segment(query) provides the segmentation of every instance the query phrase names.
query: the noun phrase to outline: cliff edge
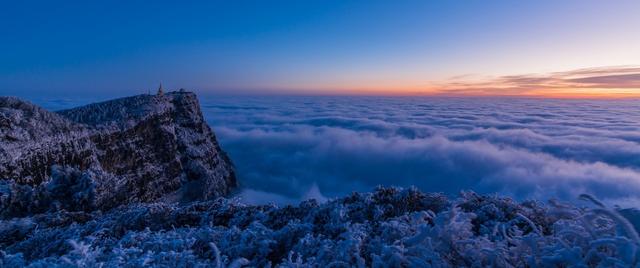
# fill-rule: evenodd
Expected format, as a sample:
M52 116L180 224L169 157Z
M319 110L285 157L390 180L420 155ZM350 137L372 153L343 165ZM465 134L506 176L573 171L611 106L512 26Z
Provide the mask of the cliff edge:
M0 97L0 178L5 187L0 186L0 207L0 212L19 192L33 199L16 213L36 213L49 210L54 206L61 206L68 210L82 198L83 210L94 208L105 209L137 202L206 200L226 195L237 185L232 164L220 147L213 132L204 120L197 97L194 93L181 91L158 95L141 95L112 100L57 112L51 112L30 103L11 97ZM64 194L68 188L75 188L70 197ZM4 216L16 214L3 211Z

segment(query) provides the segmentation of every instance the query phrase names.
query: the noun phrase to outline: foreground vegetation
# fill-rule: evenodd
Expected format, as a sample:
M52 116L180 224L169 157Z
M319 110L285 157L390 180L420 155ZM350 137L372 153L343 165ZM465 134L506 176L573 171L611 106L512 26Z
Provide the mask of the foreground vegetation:
M239 200L220 198L216 200L183 204L154 203L123 206L104 212L92 210L87 201L90 194L90 182L67 173L65 179L54 180L38 189L26 189L5 183L0 188L0 207L3 217L0 224L0 267L136 267L140 266L187 267L239 267L243 266L320 267L476 267L485 266L508 267L540 267L553 266L576 267L623 267L636 266L640 257L638 233L632 224L616 210L609 209L591 196L582 196L590 206L581 208L555 202L544 204L532 201L520 203L499 196L484 196L469 192L462 193L459 198L452 200L441 194L421 192L417 189L379 188L370 193L356 193L321 204L312 199L295 206L280 207L275 205L253 206L242 204ZM51 206L45 210L41 207L26 215L29 205L44 197L52 205L68 188L77 191L75 195L64 197L64 205Z

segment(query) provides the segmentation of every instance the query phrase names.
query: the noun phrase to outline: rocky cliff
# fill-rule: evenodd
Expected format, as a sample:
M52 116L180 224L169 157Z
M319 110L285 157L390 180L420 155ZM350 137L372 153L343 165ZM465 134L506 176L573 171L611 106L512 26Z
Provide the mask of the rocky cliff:
M40 211L50 209L51 204L33 205L40 203L57 203L52 198L61 194L51 191L58 188L81 187L75 192L88 192L90 207L107 208L135 202L204 200L226 195L236 184L233 168L230 161L217 142L214 134L204 120L195 94L188 92L173 92L163 95L142 95L118 99L54 113L15 98L7 97L0 98L0 179L4 179L5 191L4 199L10 200L7 194L21 192L33 197L25 210ZM52 178L52 173L57 174L67 179ZM69 206L64 202L57 202L58 205Z

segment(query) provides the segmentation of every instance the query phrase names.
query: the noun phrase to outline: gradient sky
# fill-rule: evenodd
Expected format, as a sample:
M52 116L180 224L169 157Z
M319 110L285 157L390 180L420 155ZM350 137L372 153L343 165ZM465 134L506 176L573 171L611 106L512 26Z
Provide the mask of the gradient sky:
M74 95L79 94L118 95L145 92L162 82L169 88L183 87L211 93L395 94L499 95L550 96L640 96L640 1L489 1L207 1L176 4L171 1L76 1L5 1L0 8L0 94Z

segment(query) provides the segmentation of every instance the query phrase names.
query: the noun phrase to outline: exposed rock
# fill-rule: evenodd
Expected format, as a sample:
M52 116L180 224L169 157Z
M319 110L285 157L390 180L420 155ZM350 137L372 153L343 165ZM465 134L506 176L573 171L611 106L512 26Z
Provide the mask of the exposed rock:
M217 142L214 134L204 120L195 94L188 92L171 92L160 96L142 95L118 99L54 113L13 97L0 97L0 178L7 179L20 186L36 187L51 181L52 166L56 165L65 170L71 168L83 174L95 189L94 205L98 208L108 208L135 202L204 200L226 195L236 183L232 164Z

